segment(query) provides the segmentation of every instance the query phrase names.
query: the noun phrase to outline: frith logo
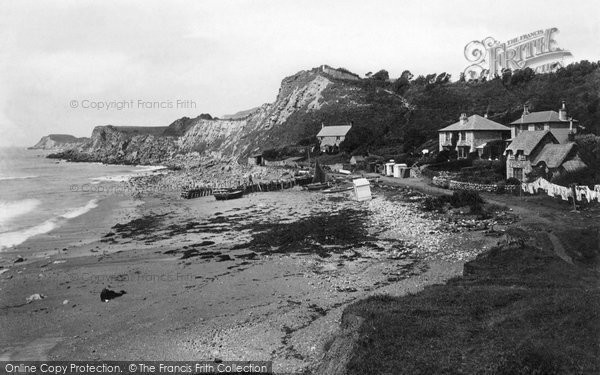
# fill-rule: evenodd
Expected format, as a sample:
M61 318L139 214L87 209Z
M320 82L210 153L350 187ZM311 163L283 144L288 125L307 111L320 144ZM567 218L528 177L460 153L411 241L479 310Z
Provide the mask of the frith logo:
M517 70L528 67L537 72L550 72L564 66L564 58L572 56L571 52L557 47L554 35L558 33L558 28L551 28L544 30L538 30L510 40L504 43L500 43L492 37L488 37L480 41L473 41L466 45L464 51L465 58L472 63L464 71L466 80L486 77L490 79L497 75L501 75L503 69Z

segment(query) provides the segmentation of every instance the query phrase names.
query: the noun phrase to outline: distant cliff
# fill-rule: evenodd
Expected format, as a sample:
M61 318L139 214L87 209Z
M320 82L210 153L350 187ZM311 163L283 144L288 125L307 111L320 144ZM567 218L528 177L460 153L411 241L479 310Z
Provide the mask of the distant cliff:
M177 149L175 141L176 137L163 136L168 127L120 127L109 125L105 126L98 126L94 128L90 139L78 146L49 156L51 158L59 158L73 161L94 162L101 162L113 164L159 164L175 155Z
M556 109L561 100L566 100L569 109L583 130L598 134L600 129L600 64L583 61L549 74L537 74L523 70L485 81L450 81L450 75L445 73L414 77L406 70L399 79L387 79L388 74L383 70L366 79L341 68L335 69L325 65L309 70L304 70L283 79L275 101L219 119L206 114L193 118L183 117L164 127L129 127L103 126L95 128L91 138L68 151L53 155L71 160L94 161L118 163L166 164L197 156L228 160L241 159L257 151L299 144L307 145L313 143L321 125L344 124L350 122L354 124L342 145L343 150L352 153L371 153L391 158L406 156L428 141L436 142L438 130L457 121L461 113L487 115L494 121L507 124L520 117L524 102L537 111Z
M62 150L79 146L90 139L85 137L78 138L71 135L63 134L51 134L41 138L35 145L28 148L31 149L56 150Z
M109 163L140 164L166 164L179 155L193 153L227 161L243 158L256 151L296 144L304 140L313 140L323 124L331 125L355 121L359 127L370 127L373 122L382 120L380 99L384 98L383 105L393 108L388 113L395 113L406 105L401 98L392 93L365 85L358 76L326 66L299 72L283 79L275 101L219 120L205 113L193 119L185 117L175 121L167 127L134 127L100 126L95 128L90 139L78 147L50 156L76 161L97 161ZM396 120L388 114L384 119L388 122Z

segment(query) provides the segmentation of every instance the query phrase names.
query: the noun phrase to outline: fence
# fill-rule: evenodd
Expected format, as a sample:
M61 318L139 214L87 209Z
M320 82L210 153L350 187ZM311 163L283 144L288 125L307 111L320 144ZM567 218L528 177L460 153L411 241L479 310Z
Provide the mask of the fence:
M306 176L299 177L289 180L275 180L267 182L260 182L248 185L239 186L237 189L242 189L246 195L253 192L262 192L275 191L287 189L297 186L303 186L312 182L313 177L308 175ZM182 191L181 198L189 199L213 195L214 188L210 187L202 187Z

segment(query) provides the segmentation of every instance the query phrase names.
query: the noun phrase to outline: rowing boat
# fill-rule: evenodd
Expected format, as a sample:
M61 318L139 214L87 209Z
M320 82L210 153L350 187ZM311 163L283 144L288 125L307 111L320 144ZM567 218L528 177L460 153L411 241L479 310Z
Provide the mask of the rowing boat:
M216 200L228 200L232 199L241 198L242 197L244 192L243 190L233 189L217 189L213 191L213 195L215 196Z

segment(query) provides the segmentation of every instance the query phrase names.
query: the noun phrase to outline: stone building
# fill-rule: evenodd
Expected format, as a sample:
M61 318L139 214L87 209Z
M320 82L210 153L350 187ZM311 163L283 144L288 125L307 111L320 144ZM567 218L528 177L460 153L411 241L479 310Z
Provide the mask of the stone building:
M476 152L481 156L488 142L507 139L510 135L510 128L478 115L473 115L467 118L464 112L460 117L459 121L438 131L439 135L439 151L446 150L456 150L458 154L458 158L466 158L471 153Z
M568 116L565 101L562 102L559 112L553 111L529 112L528 106L525 105L521 118L515 121L510 124L511 132L511 138L515 138L524 131L551 131L559 143L565 143L569 141L569 135L577 133L577 127L578 121Z
M335 152L339 150L339 145L344 141L345 137L353 124L330 126L325 126L323 123L320 132L316 135L320 143L320 148L322 152Z
M545 173L548 179L556 177L562 173L567 172L574 172L586 168L586 166L577 154L575 142L560 143L549 129L545 131L524 131L514 138L505 151L507 158L506 178L513 177L521 181L527 180L527 176L534 168L538 168Z

